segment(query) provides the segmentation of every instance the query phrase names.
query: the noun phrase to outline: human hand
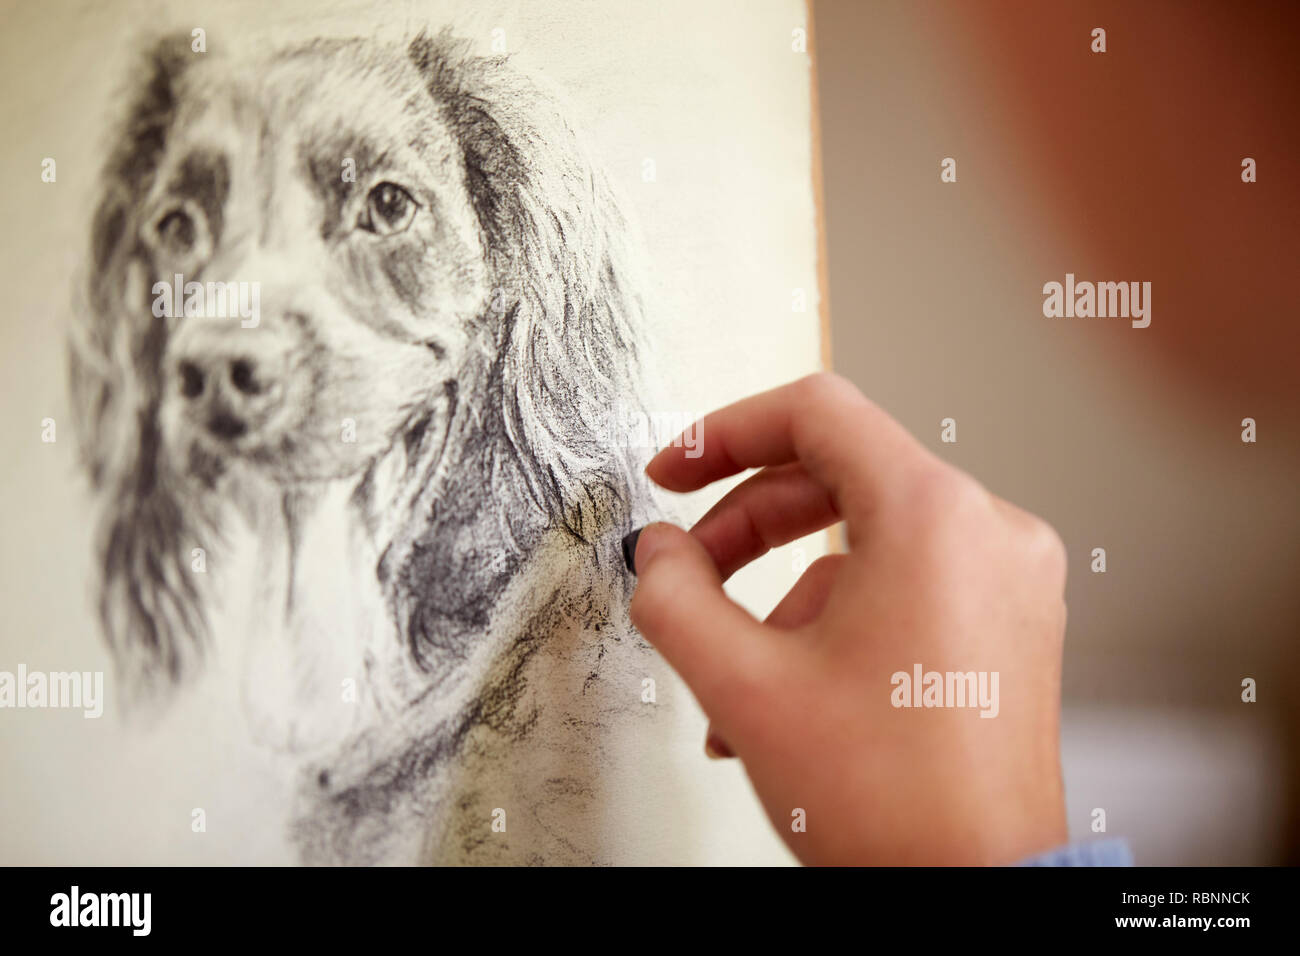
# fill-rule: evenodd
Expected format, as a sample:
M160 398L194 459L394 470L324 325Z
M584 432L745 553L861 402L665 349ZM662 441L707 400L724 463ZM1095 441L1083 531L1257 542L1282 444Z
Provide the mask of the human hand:
M699 457L687 458L682 447L668 446L646 468L653 481L672 491L689 492L750 468L761 469L729 492L689 533L666 523L648 525L636 541L637 588L631 606L632 621L682 676L711 720L711 741L740 758L773 824L797 857L806 864L1006 864L1066 841L1059 753L1059 712L1066 562L1064 546L1049 524L991 495L969 476L938 459L850 383L825 372L735 403L704 418ZM814 561L763 624L728 598L721 585L729 576L769 550L842 520L849 550ZM903 685L919 665L923 672L977 674L974 685L957 678L938 690L942 706L898 706L923 702L922 689ZM971 690L965 706L951 706L959 689ZM806 832L791 828L803 810Z

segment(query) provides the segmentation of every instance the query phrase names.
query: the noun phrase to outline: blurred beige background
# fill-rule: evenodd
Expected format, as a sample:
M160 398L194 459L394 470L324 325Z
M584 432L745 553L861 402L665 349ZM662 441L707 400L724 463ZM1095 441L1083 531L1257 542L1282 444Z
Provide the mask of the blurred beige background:
M1065 684L1064 761L1072 835L1087 837L1093 808L1105 808L1109 834L1130 837L1140 864L1300 863L1297 847L1295 648L1300 632L1300 507L1300 409L1296 293L1300 87L1292 62L1300 12L1281 4L815 1L815 16L834 365L948 460L1059 528L1071 554ZM1152 281L1152 324L1143 330L1117 319L1044 318L1042 286L1069 273L1084 281ZM1259 182L1241 183L1241 158L1257 159ZM1241 419L1258 421L1258 443L1241 443ZM1092 28L1107 29L1107 53L1090 52ZM940 442L940 420L957 420L957 443ZM1244 677L1258 681L1258 703L1240 702ZM1094 547L1106 548L1107 573L1089 571ZM957 160L957 182L940 182L940 162Z

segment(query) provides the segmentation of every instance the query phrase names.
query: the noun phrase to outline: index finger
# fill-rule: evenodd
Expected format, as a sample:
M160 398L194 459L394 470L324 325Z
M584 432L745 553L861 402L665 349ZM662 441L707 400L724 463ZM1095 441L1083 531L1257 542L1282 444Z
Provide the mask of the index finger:
M811 477L827 489L838 511L850 528L866 523L881 500L932 457L906 430L844 378L828 373L819 373L742 400L711 413L695 424L690 443L676 441L654 456L646 470L650 478L663 487L680 492L692 491L747 469L799 461Z

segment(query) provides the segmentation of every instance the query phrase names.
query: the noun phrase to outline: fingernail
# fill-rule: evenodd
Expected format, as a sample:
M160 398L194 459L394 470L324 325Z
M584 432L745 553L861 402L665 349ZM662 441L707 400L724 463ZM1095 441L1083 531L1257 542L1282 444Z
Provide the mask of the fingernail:
M635 560L637 542L643 528L636 528L622 539L622 549L627 569L634 574L636 573Z
M715 734L710 734L706 737L705 748L705 753L711 759L728 759L735 756L727 744L719 737Z

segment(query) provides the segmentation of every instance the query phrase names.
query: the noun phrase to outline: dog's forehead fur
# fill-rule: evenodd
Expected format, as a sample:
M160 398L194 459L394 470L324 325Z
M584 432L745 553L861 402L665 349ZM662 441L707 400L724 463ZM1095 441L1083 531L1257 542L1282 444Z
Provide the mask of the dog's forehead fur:
M359 41L322 41L275 52L207 56L187 68L178 79L180 108L173 124L169 162L178 167L186 162L192 149L227 155L229 163L283 161L306 170L326 195L343 196L350 187L366 189L374 176L406 176L404 185L431 190L452 188L465 191L463 159L457 141L415 67L401 49ZM235 130L256 130L256 136L231 136Z
M173 110L166 125L165 144L139 221L145 236L182 199L203 211L205 253L188 262L167 262L178 271L203 272L218 280L252 277L267 282L267 294L296 281L305 296L312 289L328 290L339 307L367 326L385 328L394 339L426 338L434 326L453 337L473 331L466 323L481 313L488 286L483 227L472 203L464 150L425 79L404 48L354 40L318 41L285 50L241 51L186 60L171 76ZM391 181L409 193L423 212L405 234L379 241L355 233L371 189ZM289 259L257 261L259 249Z

